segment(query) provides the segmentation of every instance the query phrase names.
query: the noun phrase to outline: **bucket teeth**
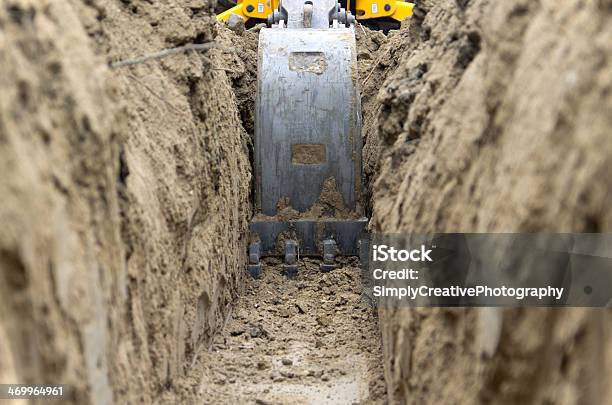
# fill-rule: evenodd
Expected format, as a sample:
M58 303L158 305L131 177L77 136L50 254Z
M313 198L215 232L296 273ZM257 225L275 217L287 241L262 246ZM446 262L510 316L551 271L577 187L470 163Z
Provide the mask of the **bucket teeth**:
M338 251L336 243L333 239L327 239L323 241L323 263L320 264L320 270L323 272L328 272L337 268L335 261L335 257Z
M285 240L285 252L284 263L283 267L285 275L289 278L293 278L297 277L298 269L297 262L298 250L298 246L296 241L292 240Z
M261 252L261 243L259 241L249 244L249 257L248 272L253 278L258 279L261 275L262 270L262 266L260 262Z

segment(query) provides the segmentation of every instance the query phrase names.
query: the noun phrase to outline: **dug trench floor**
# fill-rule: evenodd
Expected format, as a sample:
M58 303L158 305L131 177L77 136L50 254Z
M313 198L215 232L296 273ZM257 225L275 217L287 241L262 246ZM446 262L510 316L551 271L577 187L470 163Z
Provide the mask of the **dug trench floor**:
M319 261L307 258L300 260L298 279L288 279L283 275L281 261L271 258L266 260L262 277L256 281L248 277L244 293L235 304L224 328L214 339L208 351L199 354L199 361L205 365L203 376L198 389L206 403L237 404L382 404L387 402L383 373L381 343L375 310L362 299L359 268L357 259L345 259L338 269L328 273L319 272Z

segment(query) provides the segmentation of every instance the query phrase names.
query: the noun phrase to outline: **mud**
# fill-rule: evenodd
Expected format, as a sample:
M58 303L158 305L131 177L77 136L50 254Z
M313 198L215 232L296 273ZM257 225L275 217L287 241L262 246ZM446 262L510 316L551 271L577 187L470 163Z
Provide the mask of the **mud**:
M328 64L324 53L320 52L292 52L289 56L289 70L298 72L311 73L318 75L323 74L327 68Z
M321 144L297 144L291 146L292 154L292 164L301 164L305 165L316 164L321 164L325 163L326 159L326 149L325 145Z
M299 262L299 277L293 281L282 275L282 267L279 261L270 258L265 264L262 280L247 280L245 292L233 307L230 318L222 332L216 336L210 347L199 354L195 368L202 370L202 379L195 386L210 403L303 404L385 404L386 400L378 325L373 308L361 299L360 271L355 260L347 261L338 269L330 273L320 273L318 260L304 259Z
M306 212L305 217L312 218L331 217L339 219L352 219L357 218L360 216L355 212L346 207L342 195L338 189L335 178L331 177L324 181L320 195L316 203Z
M282 197L277 204L277 215L273 216L269 216L259 213L254 216L254 220L268 220L287 221L303 219L311 220L328 219L332 218L339 219L356 219L361 217L358 213L346 207L342 194L338 189L336 181L334 177L329 177L323 183L320 194L317 200L310 209L304 212L300 212L296 210L291 206L291 200L287 197Z

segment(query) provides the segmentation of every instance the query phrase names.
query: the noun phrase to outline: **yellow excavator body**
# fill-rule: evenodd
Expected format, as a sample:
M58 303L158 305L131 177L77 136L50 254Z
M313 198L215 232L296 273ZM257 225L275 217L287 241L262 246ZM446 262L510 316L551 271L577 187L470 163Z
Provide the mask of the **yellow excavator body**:
M388 17L400 22L412 16L414 7L413 3L407 2L400 0L355 0L356 20L362 20L382 18ZM257 19L266 20L278 7L281 0L239 0L237 5L217 15L218 21L227 21L233 13L243 18L245 22L251 19Z
M260 19L264 20L268 18L269 15L273 13L273 10L277 9L280 2L280 0L238 0L238 4L235 6L217 15L217 20L222 21L227 21L232 14L236 14L243 18L246 22L250 19Z
M356 0L356 20L363 20L388 17L400 22L407 18L412 17L414 5L415 4L399 0L400 1L382 0Z

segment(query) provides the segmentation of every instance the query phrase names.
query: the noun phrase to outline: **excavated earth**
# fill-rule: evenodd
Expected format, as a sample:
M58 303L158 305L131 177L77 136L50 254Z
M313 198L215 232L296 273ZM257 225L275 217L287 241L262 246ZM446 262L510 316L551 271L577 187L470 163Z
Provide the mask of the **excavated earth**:
M612 1L567 1L419 0L415 18L381 44L376 36L367 41L375 48L364 96L366 170L369 174L372 206L371 229L375 232L608 232L612 231L612 136ZM430 404L611 404L612 392L609 382L612 369L612 316L608 309L408 309L380 309L380 314L389 398L391 403Z
M196 353L213 339L243 285L248 221L251 215L249 146L250 138L241 124L239 102L232 86L247 69L239 48L218 48L205 52L189 52L128 67L109 69L109 63L132 58L185 44L211 41L217 32L206 1L177 1L154 3L138 0L43 1L11 0L0 3L0 278L0 378L2 382L63 383L72 387L68 399L74 403L152 403L168 392L171 398L175 379L188 373Z
M277 261L270 260L260 281L245 276L248 223L253 214L251 165L259 26L235 33L214 22L215 3L207 0L4 0L0 5L0 383L69 384L68 403L223 403L612 404L612 317L608 309L373 309L361 298L359 270L350 259L333 273L319 273L316 260L302 259L297 280L285 279ZM610 232L612 228L612 0L419 0L414 17L387 35L356 25L362 103L367 211L372 232ZM187 44L215 42L213 47L113 69L112 63ZM343 208L331 184L312 217ZM296 215L288 204L285 215Z
M217 335L208 350L203 350L198 361L202 364L203 376L197 388L211 403L245 403L272 404L302 403L306 404L386 404L386 398L379 333L374 310L370 304L361 299L361 273L356 259L346 261L334 272L322 273L319 269L320 261L306 258L300 261L297 280L288 279L283 273L280 260L266 259L262 280L247 280L245 293L233 308L223 331Z

